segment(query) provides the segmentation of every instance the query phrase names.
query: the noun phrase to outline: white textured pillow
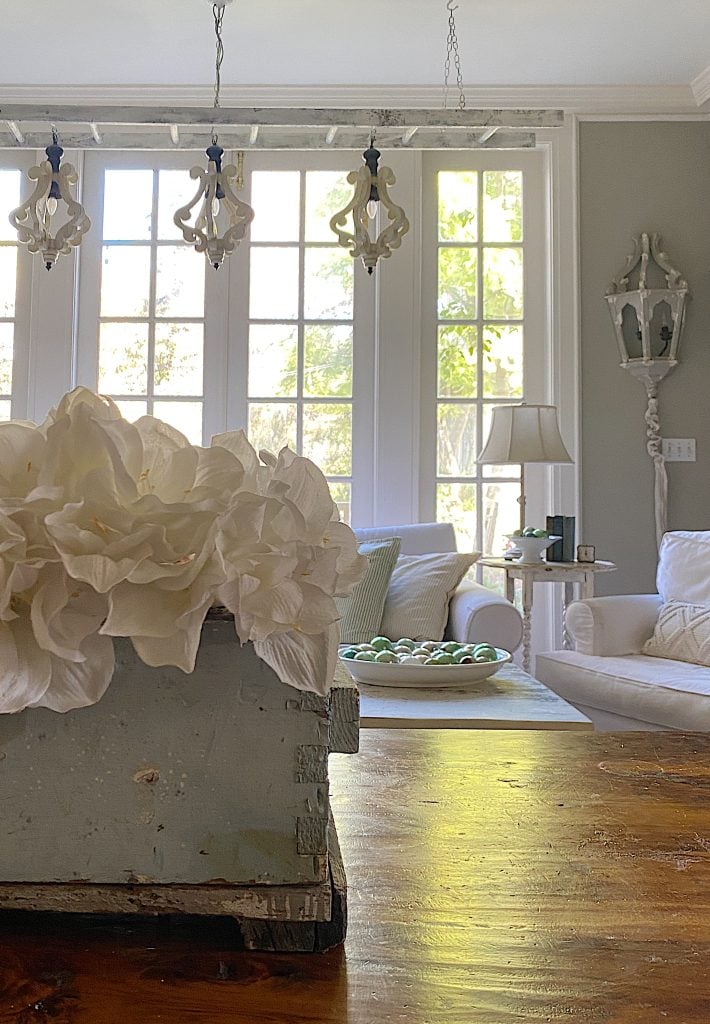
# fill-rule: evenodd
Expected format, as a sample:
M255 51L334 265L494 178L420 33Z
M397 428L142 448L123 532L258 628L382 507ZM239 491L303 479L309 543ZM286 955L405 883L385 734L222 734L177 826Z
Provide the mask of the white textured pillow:
M687 662L698 665L710 667L710 606L693 604L676 601L671 601L662 605L653 635L644 645L643 653L651 656Z
M381 634L395 640L404 637L422 640L442 640L446 626L450 599L466 572L480 555L476 553L435 553L413 556L400 556L391 576L380 629Z

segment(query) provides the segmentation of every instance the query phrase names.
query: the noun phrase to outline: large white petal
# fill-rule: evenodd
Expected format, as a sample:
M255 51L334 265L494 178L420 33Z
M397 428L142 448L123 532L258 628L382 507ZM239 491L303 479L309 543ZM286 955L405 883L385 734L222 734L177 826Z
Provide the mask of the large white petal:
M54 655L50 655L51 667L51 680L44 694L27 706L34 707L43 707L62 713L97 703L105 693L112 679L115 661L113 643L110 637L93 635L87 639L82 648L83 660L79 662L66 661Z
M334 624L321 634L315 636L299 633L281 633L274 635L263 641L255 641L254 648L256 652L276 673L283 682L298 689L314 691L324 696L332 685L336 665L339 636L338 625Z
M0 622L0 713L17 713L43 696L51 680L51 663L49 654L38 647L35 641L28 615L22 615L10 624Z

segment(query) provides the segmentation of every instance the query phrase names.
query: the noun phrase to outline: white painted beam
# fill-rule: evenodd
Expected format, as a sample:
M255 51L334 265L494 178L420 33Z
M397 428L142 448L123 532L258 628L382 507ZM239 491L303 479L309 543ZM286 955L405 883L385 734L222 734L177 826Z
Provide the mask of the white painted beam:
M365 128L408 127L444 127L454 129L488 128L493 126L514 129L554 128L563 124L563 111L551 109L467 109L461 110L415 109L277 108L238 108L110 106L60 106L25 104L3 104L0 108L0 117L16 122L89 123L130 126L144 125L225 126L328 127L332 126Z

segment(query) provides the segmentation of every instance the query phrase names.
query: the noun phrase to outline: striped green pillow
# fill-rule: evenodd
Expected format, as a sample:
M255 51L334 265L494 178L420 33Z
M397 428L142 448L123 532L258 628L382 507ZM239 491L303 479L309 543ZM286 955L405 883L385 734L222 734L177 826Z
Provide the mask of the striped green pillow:
M340 642L350 644L367 642L379 633L390 578L399 554L401 538L395 537L361 544L357 550L368 557L368 567L363 577L355 586L349 596L335 599L340 615Z

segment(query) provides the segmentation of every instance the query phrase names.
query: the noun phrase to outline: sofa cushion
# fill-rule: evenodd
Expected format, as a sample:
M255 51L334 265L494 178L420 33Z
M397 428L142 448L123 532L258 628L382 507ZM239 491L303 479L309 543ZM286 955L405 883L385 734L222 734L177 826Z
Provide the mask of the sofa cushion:
M653 635L643 646L643 653L650 656L681 661L703 666L710 667L710 606L693 604L677 601L671 601L661 606Z
M479 556L478 553L434 553L415 556L399 556L391 577L380 629L383 635L396 639L406 637L422 640L442 640L447 621L450 599L467 571Z
M340 616L340 643L362 643L367 642L380 632L380 626L391 576L400 550L400 540L397 536L361 544L357 550L368 557L368 566L362 578L354 587L349 596L335 599Z
M537 655L534 673L540 681L571 703L599 709L629 718L658 724L670 729L710 731L710 668L668 659L662 662L657 658L639 654L614 657L592 656L570 651L558 651Z
M418 555L433 552L456 552L456 537L452 523L422 523L362 528L355 528L354 532L358 542L367 542L395 536L400 537L401 542L400 551L401 555Z
M710 605L710 574L707 567L710 562L710 531L674 531L665 534L661 542L657 572L657 590L664 602L680 601L698 604Z

